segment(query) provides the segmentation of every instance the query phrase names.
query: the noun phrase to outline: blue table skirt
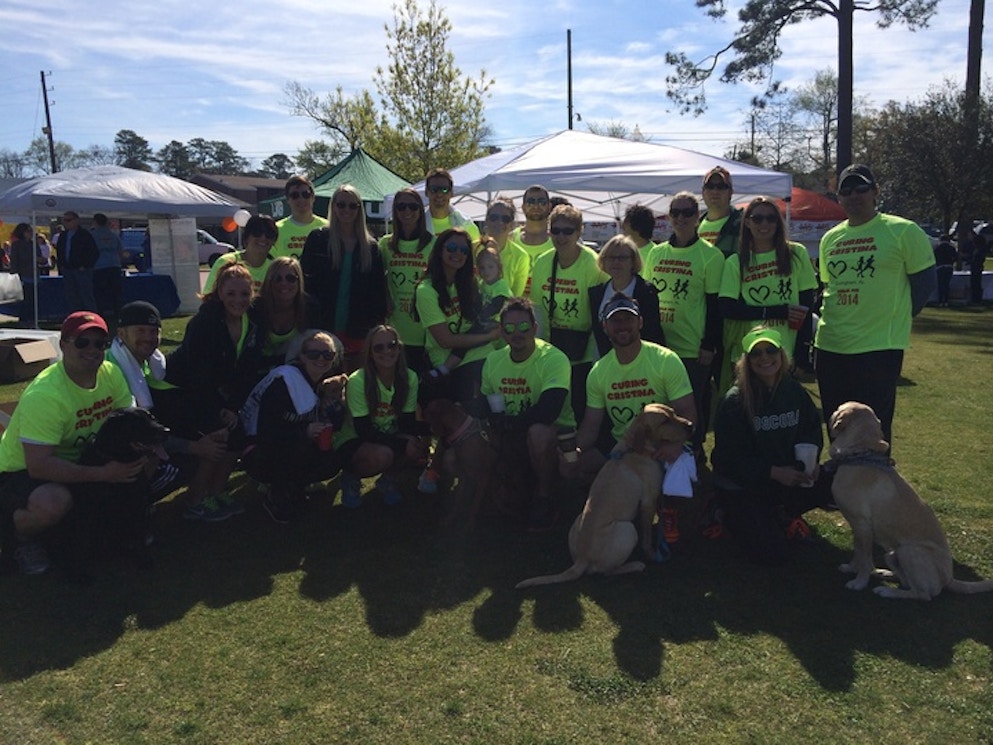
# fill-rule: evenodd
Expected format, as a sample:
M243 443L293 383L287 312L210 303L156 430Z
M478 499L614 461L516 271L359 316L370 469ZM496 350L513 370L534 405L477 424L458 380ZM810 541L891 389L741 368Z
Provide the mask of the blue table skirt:
M143 300L154 304L164 318L175 315L180 305L180 301L174 281L170 276L162 274L139 273L126 275L122 287L122 304L137 300ZM65 299L65 292L62 286L63 278L59 276L40 276L38 286L39 290L38 305L40 319L60 322L67 314ZM0 304L0 314L17 316L20 314L20 302Z

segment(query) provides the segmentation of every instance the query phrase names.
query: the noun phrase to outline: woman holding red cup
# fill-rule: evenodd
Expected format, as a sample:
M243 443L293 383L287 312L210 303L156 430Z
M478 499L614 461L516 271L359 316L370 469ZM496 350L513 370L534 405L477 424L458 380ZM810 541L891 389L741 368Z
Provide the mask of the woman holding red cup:
M286 364L276 367L256 386L240 413L241 420L253 443L241 458L247 473L260 482L271 484L262 506L276 523L286 523L294 518L305 503L305 490L308 484L332 478L341 468L341 457L332 446L334 433L340 430L345 419L344 392L346 377L342 372L341 343L329 332L310 328L291 341L286 354Z

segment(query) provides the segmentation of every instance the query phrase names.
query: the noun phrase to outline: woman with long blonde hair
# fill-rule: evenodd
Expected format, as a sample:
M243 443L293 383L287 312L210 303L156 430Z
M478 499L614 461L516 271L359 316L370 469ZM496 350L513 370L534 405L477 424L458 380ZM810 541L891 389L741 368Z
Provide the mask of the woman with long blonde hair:
M345 184L336 189L330 201L328 227L313 231L307 238L300 261L307 287L321 307L320 326L334 332L345 346L345 365L347 371L355 370L364 339L371 328L385 321L387 309L387 290L384 265L378 245L368 229L361 197L353 186Z

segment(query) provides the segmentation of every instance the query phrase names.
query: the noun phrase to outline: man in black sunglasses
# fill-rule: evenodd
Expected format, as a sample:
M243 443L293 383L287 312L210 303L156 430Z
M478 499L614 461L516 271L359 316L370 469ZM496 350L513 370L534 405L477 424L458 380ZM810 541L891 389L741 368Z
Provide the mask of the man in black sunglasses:
M63 519L72 505L71 485L82 482L125 483L134 481L145 464L144 458L133 463L111 462L102 466L82 466L77 462L86 446L112 411L133 405L133 398L120 370L104 359L104 351L110 343L106 322L96 312L80 311L68 315L61 326L60 347L63 357L41 372L28 386L21 397L0 442L0 564L10 566L15 562L23 574L39 574L48 568L48 560L44 548L36 539Z
M838 177L838 199L849 218L822 236L819 249L819 275L824 287L821 314L815 336L815 367L826 423L841 404L853 399L871 406L880 420L886 441L890 442L895 405L897 384L905 350L909 344L912 318L922 310L937 285L934 254L927 236L915 222L876 211L879 190L874 175L867 165L855 164L846 167Z
M428 200L427 217L427 228L435 236L439 235L450 228L458 227L467 230L474 244L480 240L480 232L478 227L473 221L451 206L451 200L454 195L454 183L450 172L441 168L435 168L428 172L425 178L425 194Z
M554 499L554 482L558 472L557 433L575 433L576 421L570 401L571 365L565 354L553 345L537 338L537 322L533 303L527 298L511 298L504 305L500 315L500 325L506 346L489 354L484 363L481 376L481 391L488 401L491 420L501 433L503 450L520 462L520 469L533 476L526 526L533 533L553 528L558 512Z
M700 237L717 247L727 257L737 252L743 214L744 210L740 208L732 208L731 203L733 194L732 181L729 171L721 166L715 166L706 173L703 180L702 195L706 210L702 213L698 232Z
M284 188L285 195L291 214L277 221L278 236L270 252L274 258L291 255L299 260L306 240L311 231L319 229L328 225L328 220L313 213L316 197L313 185L305 176L293 175L287 181Z

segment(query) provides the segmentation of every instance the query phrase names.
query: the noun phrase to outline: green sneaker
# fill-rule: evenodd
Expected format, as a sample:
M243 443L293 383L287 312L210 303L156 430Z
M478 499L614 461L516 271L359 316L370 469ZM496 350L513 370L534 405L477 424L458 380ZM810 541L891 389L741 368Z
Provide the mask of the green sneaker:
M204 499L201 503L187 508L183 514L184 518L191 520L197 520L209 522L217 522L224 521L234 515L217 500L216 496L211 496Z
M245 513L245 506L228 491L224 491L215 496L218 503L228 511L233 516Z

